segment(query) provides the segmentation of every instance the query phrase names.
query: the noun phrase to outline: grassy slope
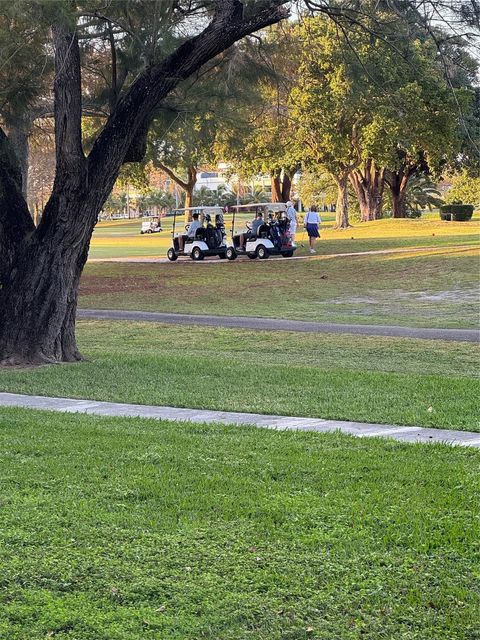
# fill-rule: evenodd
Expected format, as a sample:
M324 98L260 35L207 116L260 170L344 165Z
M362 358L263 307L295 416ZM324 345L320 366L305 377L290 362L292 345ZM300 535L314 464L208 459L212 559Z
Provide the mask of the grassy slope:
M80 345L89 361L80 364L25 370L0 370L0 389L23 393L91 398L125 402L231 410L449 428L479 430L478 381L479 345L449 342L333 335L317 335L234 330L83 321L79 323Z
M0 437L2 456L2 571L0 577L0 636L11 640L70 639L93 640L318 640L399 639L472 640L478 637L479 496L478 451L440 446L415 446L330 435L266 432L254 429L121 420L0 409Z
M87 266L82 280L80 306L93 308L117 308L232 315L252 315L325 321L376 324L390 324L435 327L475 327L478 323L478 280L479 266L478 251L474 248L451 249L439 247L431 252L339 258L319 258L289 262L285 260L251 261L198 265L190 263L160 264L96 264Z

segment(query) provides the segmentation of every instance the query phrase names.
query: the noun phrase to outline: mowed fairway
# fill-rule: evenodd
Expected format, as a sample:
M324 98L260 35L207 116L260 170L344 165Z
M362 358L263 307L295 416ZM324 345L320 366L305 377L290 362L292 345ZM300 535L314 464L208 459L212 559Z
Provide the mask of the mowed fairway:
M340 335L321 335L154 325L137 323L80 321L78 330L81 348L88 361L79 364L33 369L0 369L0 388L6 391L136 403L325 418L479 431L479 386L478 381L480 346L466 343Z
M86 308L143 310L201 314L271 317L359 324L376 324L447 328L451 327L466 328L478 326L479 300L479 250L474 245L455 248L439 246L427 251L412 250L406 253L342 257L317 256L303 260L272 259L264 261L239 260L233 263L222 262L199 264L189 262L165 264L100 263L87 266L82 279L79 306Z
M438 214L426 214L419 220L397 220L389 219L356 224L350 229L340 231L333 229L334 215L322 213L321 240L318 245L319 253L326 254L388 249L403 247L416 247L466 245L478 244L480 227L480 221L478 216L468 223L443 222L438 219ZM155 234L140 235L141 220L120 220L98 223L93 236L89 256L90 260L129 258L164 258L171 243L172 217L162 218L163 232ZM300 224L296 243L308 244ZM248 216L242 215L237 219L236 232L241 230ZM226 232L230 235L232 219L226 216ZM295 255L307 255L307 249L300 247ZM180 232L183 228L183 221L178 219L176 230Z

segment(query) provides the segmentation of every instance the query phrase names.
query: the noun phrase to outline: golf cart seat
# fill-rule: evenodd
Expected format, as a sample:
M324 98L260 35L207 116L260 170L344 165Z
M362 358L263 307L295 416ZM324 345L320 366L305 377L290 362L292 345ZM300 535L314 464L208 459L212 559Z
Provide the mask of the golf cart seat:
M223 240L223 234L221 230L216 228L212 225L208 225L205 230L205 241L210 249L216 249L222 244Z
M264 224L262 224L257 230L256 237L260 239L261 238L266 238L268 237L269 229L268 225Z
M199 228L198 228L195 234L195 240L200 240L204 241L206 237L206 229L202 227L201 227Z

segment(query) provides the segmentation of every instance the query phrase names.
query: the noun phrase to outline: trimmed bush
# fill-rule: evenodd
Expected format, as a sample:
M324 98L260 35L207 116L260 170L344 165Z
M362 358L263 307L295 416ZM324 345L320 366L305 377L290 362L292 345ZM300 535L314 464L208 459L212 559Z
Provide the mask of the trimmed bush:
M440 216L442 220L451 221L467 221L471 220L473 213L474 209L474 205L464 204L448 204L440 207Z

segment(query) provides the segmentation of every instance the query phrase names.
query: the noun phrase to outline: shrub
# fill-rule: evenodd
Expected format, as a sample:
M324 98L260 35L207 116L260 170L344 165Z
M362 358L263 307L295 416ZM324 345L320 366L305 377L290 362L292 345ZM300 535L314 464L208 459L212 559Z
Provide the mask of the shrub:
M474 205L460 204L448 204L440 207L440 216L442 220L465 221L469 221L472 217L474 209Z

